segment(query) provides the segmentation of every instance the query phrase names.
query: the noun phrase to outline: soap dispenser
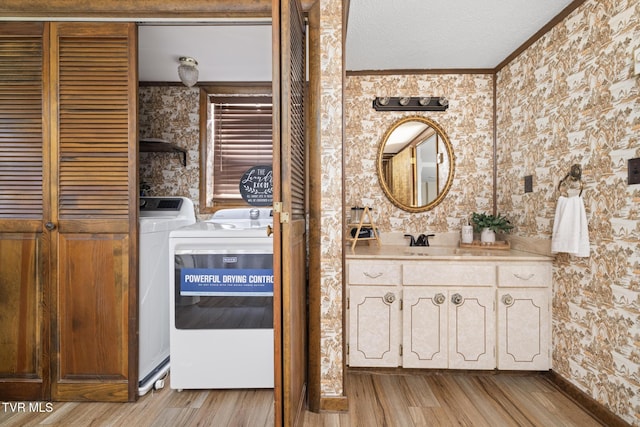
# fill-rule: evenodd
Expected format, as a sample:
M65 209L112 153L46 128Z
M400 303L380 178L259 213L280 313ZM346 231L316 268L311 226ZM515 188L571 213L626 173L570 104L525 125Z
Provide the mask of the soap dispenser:
M473 243L473 226L471 226L469 221L467 220L465 225L462 226L461 233L461 243L465 244L469 244Z

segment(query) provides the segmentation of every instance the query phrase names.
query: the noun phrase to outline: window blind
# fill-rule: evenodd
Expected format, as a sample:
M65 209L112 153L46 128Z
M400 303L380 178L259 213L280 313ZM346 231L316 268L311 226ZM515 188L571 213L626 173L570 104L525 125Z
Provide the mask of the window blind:
M261 165L272 165L273 154L272 137L272 100L270 96L210 96L212 112L212 142L214 156L213 181L213 201L220 201L241 200L239 189L239 182L245 171L254 166Z

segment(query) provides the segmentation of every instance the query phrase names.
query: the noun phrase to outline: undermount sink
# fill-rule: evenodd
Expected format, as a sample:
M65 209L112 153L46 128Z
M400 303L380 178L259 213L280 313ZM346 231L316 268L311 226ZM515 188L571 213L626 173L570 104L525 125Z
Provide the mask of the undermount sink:
M426 247L415 246L411 247L407 247L404 252L406 255L425 256L447 256L456 255L459 248L453 247Z

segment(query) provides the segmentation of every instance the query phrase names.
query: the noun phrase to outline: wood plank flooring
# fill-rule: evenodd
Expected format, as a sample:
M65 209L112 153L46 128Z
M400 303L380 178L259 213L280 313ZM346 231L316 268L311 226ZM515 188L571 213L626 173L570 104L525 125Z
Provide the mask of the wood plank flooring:
M555 387L545 376L536 374L451 373L413 371L405 373L358 370L350 370L346 381L350 410L345 413L304 413L304 427L337 427L486 426L573 426L588 427L601 425ZM273 427L273 390L207 390L178 392L167 388L150 392L134 403L53 403L50 411L43 405L43 412L29 411L28 402L24 411L12 411L4 401L0 406L0 426L161 426Z
M351 409L345 414L305 414L305 427L334 426L338 427L373 426L480 426L494 427L499 426L598 426L602 425L562 393L542 374L485 373L421 372L411 371L406 373L357 370L351 370L348 376L347 392Z

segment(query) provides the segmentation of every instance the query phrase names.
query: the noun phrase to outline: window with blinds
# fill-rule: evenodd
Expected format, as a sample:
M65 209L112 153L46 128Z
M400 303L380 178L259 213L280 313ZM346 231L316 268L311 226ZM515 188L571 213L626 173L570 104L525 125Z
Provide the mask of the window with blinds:
M214 206L218 204L227 205L231 202L243 202L239 189L239 183L243 174L252 167L260 165L271 165L273 157L272 130L272 96L219 96L209 96L210 102L210 114L211 122L209 142L213 160L212 176L213 190L212 199Z

